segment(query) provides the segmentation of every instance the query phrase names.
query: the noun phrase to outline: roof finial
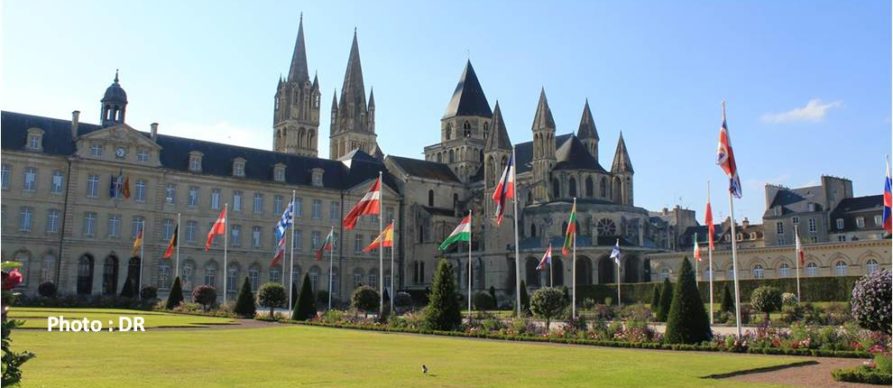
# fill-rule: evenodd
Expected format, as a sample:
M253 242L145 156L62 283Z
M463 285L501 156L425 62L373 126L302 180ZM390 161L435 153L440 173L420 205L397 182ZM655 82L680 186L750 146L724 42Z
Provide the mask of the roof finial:
M299 21L301 23L302 23L303 17L303 12L300 12Z
M119 78L118 75L119 69L116 68L116 73L115 77L114 82L117 83L119 82Z

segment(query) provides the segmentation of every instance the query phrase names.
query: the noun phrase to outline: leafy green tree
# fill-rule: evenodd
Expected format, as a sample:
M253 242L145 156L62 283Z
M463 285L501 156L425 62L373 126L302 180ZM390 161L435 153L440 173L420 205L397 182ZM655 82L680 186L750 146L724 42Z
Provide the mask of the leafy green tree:
M662 285L661 295L658 312L657 313L657 321L662 322L666 322L669 312L673 298L674 291L673 286L669 279L665 279Z
M732 313L735 311L735 304L730 289L727 283L724 287L723 292L720 309L722 311Z
M686 256L683 260L675 287L668 317L664 341L668 343L696 344L704 341L708 341L713 337L708 316L696 284L695 275L690 262Z
M256 306L254 297L251 289L251 285L248 278L246 276L237 298L237 300L233 310L235 314L247 318L254 318L256 313Z
M215 303L217 298L216 290L214 287L207 285L202 285L195 288L192 293L193 302L197 303L202 305L204 310L208 311L211 305Z
M294 308L292 316L292 320L303 321L310 319L316 316L317 310L315 304L315 299L311 288L311 284L309 274L305 274L303 280L301 290Z
M275 308L281 307L287 303L287 295L284 287L279 282L268 282L263 284L258 291L257 298L257 304L268 307L270 310L270 318L275 319Z
M769 286L761 286L754 290L751 295L751 306L757 311L765 313L765 322L769 322L771 312L780 310L782 306L782 293L778 288Z
M525 281L523 279L520 284L520 293L521 313L529 315L530 313L530 300Z
M492 295L488 293L482 292L477 292L472 298L473 305L476 310L483 311L492 310L496 308L496 302Z
M438 263L432 284L432 288L429 297L429 302L425 312L423 325L426 329L433 330L456 330L461 324L461 316L453 273L452 267L447 260L441 259Z
M369 313L378 311L380 304L379 292L371 287L363 285L354 290L351 296L351 306L363 312L367 318Z
M661 284L655 284L653 290L651 302L651 310L655 317L660 309L661 289Z
M546 330L549 331L551 320L558 317L564 311L568 304L563 292L557 288L548 287L546 288L541 288L533 292L531 300L531 309L534 315L546 320Z
M167 299L166 305L166 309L170 310L178 306L184 300L182 288L180 278L176 277L174 281Z

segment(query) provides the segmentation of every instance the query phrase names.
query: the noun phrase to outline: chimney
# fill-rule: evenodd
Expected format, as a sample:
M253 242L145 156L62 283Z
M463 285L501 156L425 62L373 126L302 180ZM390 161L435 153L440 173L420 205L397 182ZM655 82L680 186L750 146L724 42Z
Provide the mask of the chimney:
M150 124L151 126L151 138L154 142L157 138L158 123L154 122Z
M73 110L72 115L71 130L72 140L76 140L76 139L78 135L79 119L79 114L81 113L77 110Z
M749 227L749 221L747 217L746 216L742 222L742 225L745 229Z

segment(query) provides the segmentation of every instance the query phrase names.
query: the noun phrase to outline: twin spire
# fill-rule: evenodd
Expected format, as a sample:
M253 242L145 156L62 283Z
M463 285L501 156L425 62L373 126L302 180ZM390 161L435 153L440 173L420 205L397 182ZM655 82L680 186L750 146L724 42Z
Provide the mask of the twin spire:
M309 82L309 75L308 66L303 28L303 15L301 14L299 23L299 27L292 59L287 80L290 82L296 82L300 83Z

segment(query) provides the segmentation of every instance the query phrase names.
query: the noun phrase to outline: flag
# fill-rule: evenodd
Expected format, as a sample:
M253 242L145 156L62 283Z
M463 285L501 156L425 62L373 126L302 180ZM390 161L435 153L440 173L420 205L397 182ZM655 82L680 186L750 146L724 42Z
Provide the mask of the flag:
M280 239L279 237L277 248L270 266L274 267L278 265L283 261L286 247L286 239L284 235Z
M514 154L508 161L502 175L497 184L493 194L492 198L496 203L496 215L497 225L501 224L507 200L513 199L515 194L514 171Z
M708 232L708 249L713 250L714 248L715 225L714 224L711 205L708 197L705 215L705 224L707 224Z
M552 262L552 248L551 243L550 243L547 249L539 263L539 264L536 269L541 271L545 269L546 264L551 264Z
M205 247L207 252L209 250L212 244L215 237L224 234L226 229L227 217L227 210L225 207L221 212L214 224L211 227L207 236Z
M326 237L318 251L316 252L315 257L317 261L321 260L324 251L333 251L334 247L334 228L332 228L329 233Z
M170 240L169 244L167 248L162 256L162 259L170 259L174 252L174 250L177 246L178 242L178 229L179 225L177 224L174 230L173 235Z
M143 233L142 226L141 226L133 243L132 251L132 255L130 256L138 256L143 244Z
M290 202L283 213L276 227L275 232L277 240L282 240L289 226L293 225L293 202Z
M363 252L367 253L371 251L380 247L393 247L393 222L392 222L386 226L380 235L369 245L362 250Z
M345 217L343 221L343 225L346 229L351 230L354 228L360 216L367 215L376 215L380 214L380 201L381 179L377 178L373 183L365 195L350 211Z
M566 256L570 253L576 234L576 203L574 203L571 212L568 222L567 226L565 239L564 243L562 247L562 255Z
M801 267L805 266L805 253L800 240L798 232L795 232L795 246L800 266Z
M130 190L129 177L125 177L124 179L123 186L121 190L123 195L125 199L129 199L130 197Z
M622 255L619 244L619 239L617 239L617 241L611 252L610 258L614 259L614 260L617 265L620 265L620 262Z
M454 243L460 241L466 241L470 242L471 234L471 215L469 214L461 220L457 226L447 238L442 242L438 248L440 250L444 250Z
M729 190L731 194L738 198L742 198L742 189L733 151L727 126L725 114L725 110L723 107L723 118L717 151L717 159L716 164L720 166L729 178Z
M884 205L883 214L883 228L889 233L893 233L893 223L891 223L891 207L893 207L893 192L891 192L891 186L893 186L893 180L891 180L891 172L888 160L886 166L885 189L884 187L883 201Z
M694 241L693 256L696 260L700 262L701 260L701 255L698 243L697 234L696 232L694 235Z

